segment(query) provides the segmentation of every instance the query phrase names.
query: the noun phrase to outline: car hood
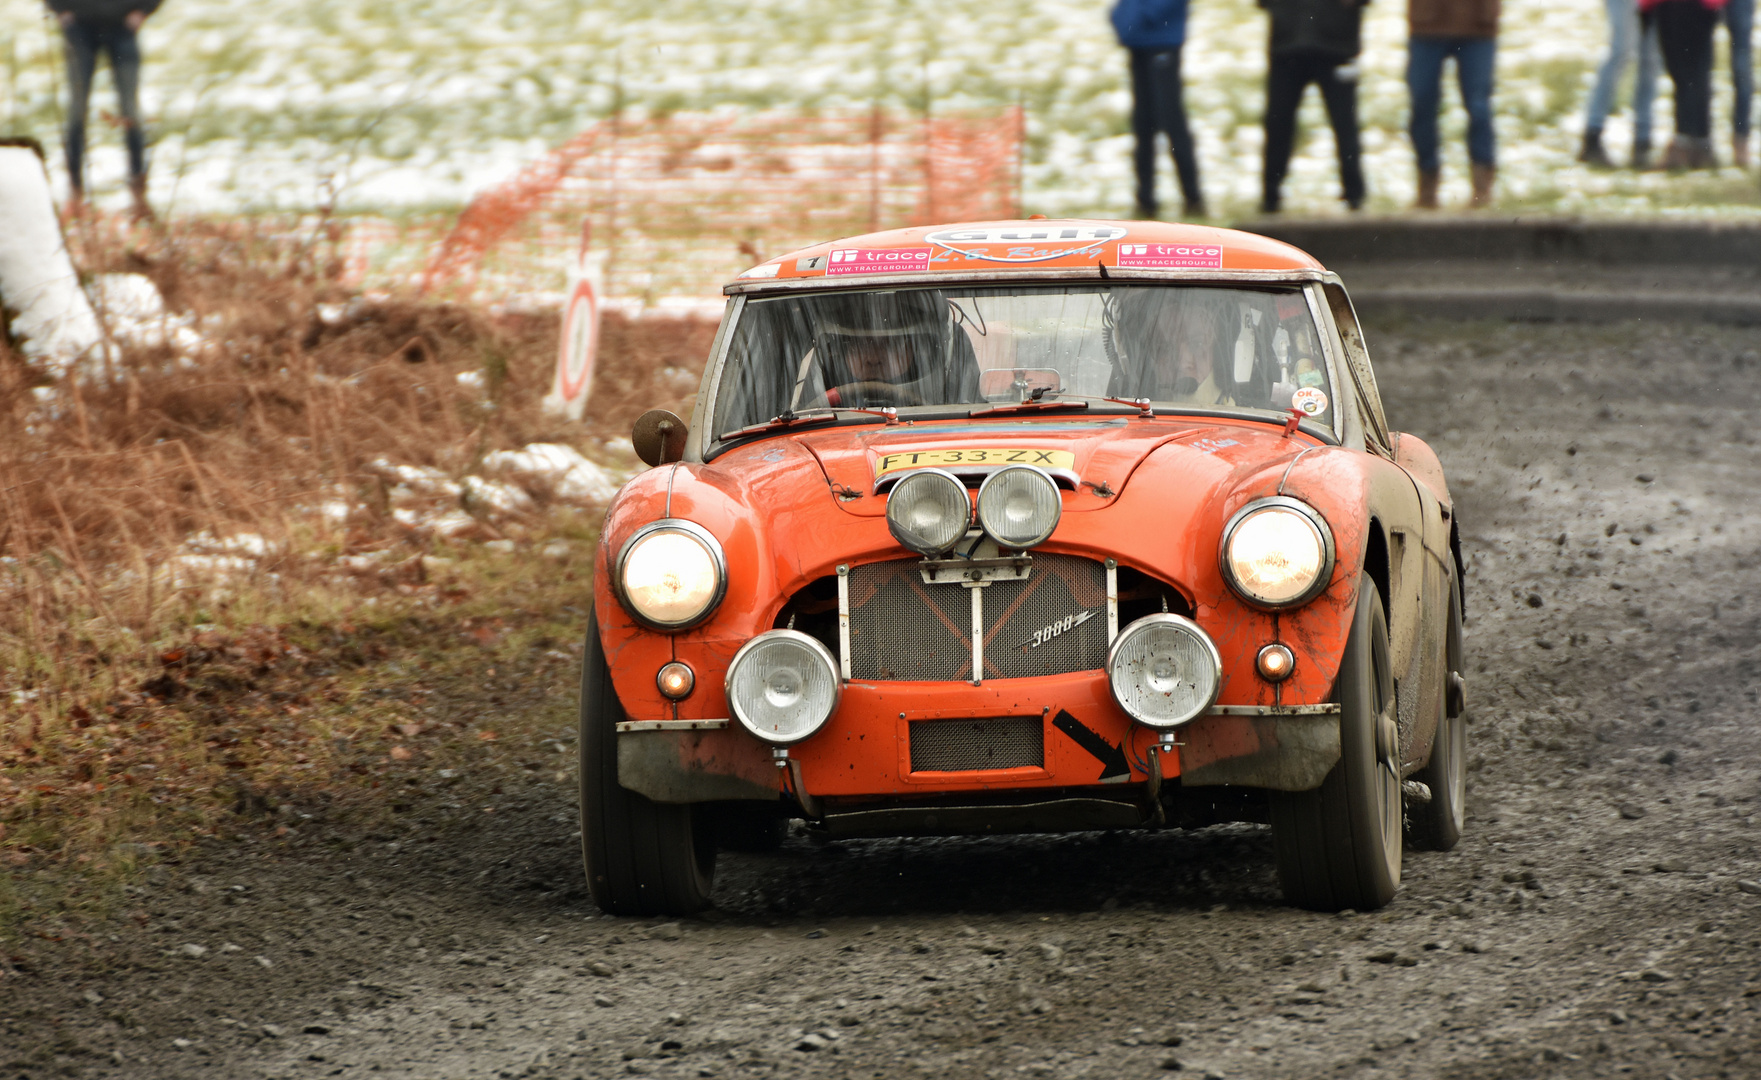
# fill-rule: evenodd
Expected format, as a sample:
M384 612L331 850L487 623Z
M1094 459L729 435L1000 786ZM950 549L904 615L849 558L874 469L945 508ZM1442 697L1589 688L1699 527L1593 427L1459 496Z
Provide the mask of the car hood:
M1061 486L1099 498L1066 499L1066 512L1100 509L1124 491L1137 467L1153 452L1167 446L1165 453L1189 460L1196 475L1215 473L1221 457L1225 464L1262 463L1273 452L1300 449L1308 440L1290 446L1278 429L1265 425L1203 417L1162 416L1151 419L1117 417L1093 420L957 421L821 430L792 437L818 461L828 483L828 494L845 512L860 516L884 516L885 499L871 497L879 487L915 469L940 466L968 478L1014 463L1036 464L1058 478Z

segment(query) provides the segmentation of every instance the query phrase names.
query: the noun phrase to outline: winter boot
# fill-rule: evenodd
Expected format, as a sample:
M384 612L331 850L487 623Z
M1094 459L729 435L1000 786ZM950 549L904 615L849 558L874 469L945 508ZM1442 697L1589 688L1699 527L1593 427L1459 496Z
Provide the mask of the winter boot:
M1695 138L1686 139L1686 167L1690 169L1718 169L1718 162L1711 138Z
M1440 180L1440 171L1429 171L1421 170L1418 174L1418 185L1414 208L1421 210L1435 210L1439 208L1438 195Z
M1629 166L1634 171L1645 171L1651 168L1651 147L1649 143L1635 141Z
M1749 135L1745 133L1733 134L1732 147L1732 163L1737 167L1746 170L1750 165Z
M131 220L138 222L150 222L154 220L154 215L146 199L147 177L143 174L129 177L129 187L131 198Z
M1599 127L1585 130L1583 144L1578 160L1595 168L1611 169L1615 166L1602 145L1602 132Z
M1486 209L1492 205L1492 195L1496 172L1496 165L1490 164L1473 163L1472 168L1472 195L1470 205L1472 209Z
M1664 152L1661 163L1663 169L1672 172L1678 172L1689 168L1689 159L1690 155L1689 140L1677 134L1670 142Z

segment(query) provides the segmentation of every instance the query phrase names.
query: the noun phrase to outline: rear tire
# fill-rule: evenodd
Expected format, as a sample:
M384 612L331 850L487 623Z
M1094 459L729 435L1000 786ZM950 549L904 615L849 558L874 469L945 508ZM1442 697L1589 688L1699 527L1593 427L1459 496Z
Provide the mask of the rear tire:
M590 617L584 653L580 721L580 800L583 854L589 890L595 903L606 913L620 915L687 915L709 907L716 850L707 829L700 827L696 805L656 803L618 783L617 726L626 716L613 688L595 620Z
M1386 619L1376 585L1366 577L1361 584L1358 606L1332 697L1341 705L1340 728L1341 758L1318 789L1304 792L1272 792L1271 813L1278 877L1288 903L1316 910L1372 910L1382 907L1394 896L1400 881L1403 837L1403 804L1397 761L1398 740L1377 734L1394 723L1394 698Z
M1450 716L1448 686L1451 676L1459 674L1462 668L1462 616L1459 583L1452 580L1450 592L1445 670L1439 681L1439 724L1429 762L1416 778L1430 787L1432 798L1413 817L1413 839L1416 845L1430 850L1447 851L1455 847L1462 833L1465 815L1466 719L1462 711Z

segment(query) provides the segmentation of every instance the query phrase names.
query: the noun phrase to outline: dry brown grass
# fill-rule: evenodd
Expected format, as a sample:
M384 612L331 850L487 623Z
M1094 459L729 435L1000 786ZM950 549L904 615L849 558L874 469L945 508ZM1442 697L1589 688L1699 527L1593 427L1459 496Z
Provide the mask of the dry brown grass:
M549 440L590 448L596 440L625 435L643 407L686 408L708 346L714 325L700 320L606 318L592 416L585 426L560 422L540 412L556 348L556 314L496 314L491 308L351 294L337 283L331 238L323 229L264 224L182 222L145 240L89 229L72 238L77 262L91 272L132 271L151 276L174 311L193 316L211 347L187 357L169 348L127 348L116 379L59 385L49 407L31 392L43 380L0 342L0 862L49 852L83 858L135 832L137 841L170 820L165 807L195 798L212 804L261 788L278 765L310 765L323 737L349 737L296 719L312 702L346 705L352 692L326 651L347 654L355 670L414 645L396 627L412 619L449 627L492 619L504 596L519 594L538 623L532 573L493 568L471 578L472 556L392 518L375 460L429 466L458 477L489 451ZM484 522L478 537L590 539L596 520L549 514L543 505L524 520ZM338 577L337 556L376 551L390 572ZM465 568L452 583L428 581L422 556L440 554ZM226 543L260 537L261 555L228 567ZM323 502L348 503L346 518L316 513ZM205 568L187 558L203 546L212 559ZM228 721L229 712L254 711L251 724ZM460 383L462 372L481 372L477 386Z

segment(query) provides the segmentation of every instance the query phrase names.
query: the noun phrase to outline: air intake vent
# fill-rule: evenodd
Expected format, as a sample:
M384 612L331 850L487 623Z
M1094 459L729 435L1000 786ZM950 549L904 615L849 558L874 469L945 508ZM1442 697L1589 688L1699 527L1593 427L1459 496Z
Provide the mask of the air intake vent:
M942 772L1044 767L1044 725L1040 716L960 720L917 721L909 724L911 772Z
M1032 677L1103 668L1107 649L1106 576L1101 562L1067 555L1035 553L1028 580L994 582L982 589L983 679ZM898 560L854 566L850 572L851 674L855 680L962 681L972 680L972 594L957 583L924 584L918 560Z

